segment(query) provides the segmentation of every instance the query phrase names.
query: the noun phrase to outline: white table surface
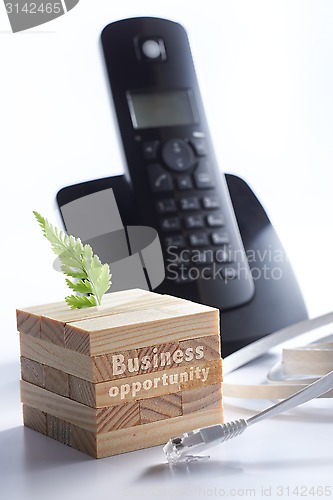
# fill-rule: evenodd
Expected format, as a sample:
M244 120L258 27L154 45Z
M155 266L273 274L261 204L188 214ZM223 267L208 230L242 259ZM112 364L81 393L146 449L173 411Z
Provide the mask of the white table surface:
M333 496L333 403L329 399L310 402L287 413L249 427L244 434L209 451L210 460L170 467L166 462L161 446L97 460L22 426L21 407L19 399L19 362L0 366L1 401L4 402L0 422L0 480L2 498L50 499L121 498L207 498L211 497L294 498L300 497L315 498ZM235 400L225 398L225 420L249 417L273 402ZM237 372L238 380L248 381L248 377L255 375L262 378L276 361L276 354L270 354Z

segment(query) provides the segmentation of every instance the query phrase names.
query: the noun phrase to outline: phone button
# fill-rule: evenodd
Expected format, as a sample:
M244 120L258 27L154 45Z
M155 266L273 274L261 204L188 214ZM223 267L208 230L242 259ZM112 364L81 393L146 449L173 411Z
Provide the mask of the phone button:
M176 212L176 203L174 199L172 198L168 198L160 200L156 203L156 208L159 214L164 214Z
M200 215L189 215L191 216L186 216L184 220L185 227L188 229L196 229L204 227L204 221L202 216Z
M200 233L193 233L189 235L189 241L191 246L194 247L203 246L208 245L208 238L207 234L203 232L198 232Z
M148 167L148 174L151 190L154 192L165 192L173 190L173 182L170 174L165 171L159 164L149 164Z
M218 198L216 197L212 197L209 196L202 198L202 205L204 209L216 209L220 208L220 203Z
M190 176L186 175L182 175L178 177L177 177L176 181L178 189L182 191L192 189L193 187L192 181Z
M158 141L150 141L142 144L142 150L144 158L144 159L148 160L152 160L156 159L157 155L157 151L159 143Z
M171 169L175 171L180 172L188 170L193 164L193 155L192 151L188 145L184 141L180 139L171 139L165 143L162 149L162 158L165 164Z
M197 188L200 189L212 188L215 187L215 184L213 176L211 171L209 162L206 160L201 160L197 168L194 173L194 181Z
M165 237L164 243L167 250L171 248L169 247L175 247L178 249L186 248L185 247L185 240L183 236L181 235L174 235L166 238Z
M164 218L160 220L161 229L165 231L176 231L180 229L180 221L178 217L167 217L169 218Z
M201 156L206 156L207 154L207 145L205 140L204 139L196 138L195 139L191 139L190 143L195 152L196 155L200 157Z
M209 214L207 217L207 225L210 227L220 227L225 225L225 219L223 214L218 212L218 213Z
M229 241L229 236L227 232L228 231L218 231L220 232L215 232L211 234L212 243L215 245L221 245L228 244L230 240Z
M194 197L186 197L179 199L179 203L181 210L186 211L198 210L200 207L198 198Z

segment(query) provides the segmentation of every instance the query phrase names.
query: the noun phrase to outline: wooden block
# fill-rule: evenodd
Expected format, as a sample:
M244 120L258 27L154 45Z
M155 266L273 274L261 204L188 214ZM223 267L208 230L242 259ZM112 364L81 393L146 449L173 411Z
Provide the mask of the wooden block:
M93 362L94 366L94 382L98 382L103 381L112 380L116 378L122 378L127 376L127 371L120 372L123 370L119 369L120 364L125 364L126 367L130 366L130 369L135 368L136 364L135 360L138 356L137 350L133 349L132 350L124 351L117 353L110 354L106 354L99 356L92 357Z
M181 393L176 393L172 394L168 394L163 396L144 399L140 401L141 424L144 424L157 421L179 416L182 415L182 408Z
M168 368L177 366L179 365L177 357L174 353L179 349L179 345L178 341L173 343L165 343L151 346L140 349L137 349L137 373L140 374L150 373L156 371L158 371L162 368L168 369Z
M96 385L89 381L76 377L72 375L69 375L69 395L70 399L74 400L91 407L96 408ZM101 406L106 406L105 404Z
M112 407L97 409L97 419L98 423L97 428L97 433L106 432L110 432L111 430L115 430L125 428L132 427L140 425L140 408L138 402L134 402Z
M36 322L39 325L35 336L39 337L40 327L39 323L41 317L49 325L45 328L52 329L53 325L58 322L63 325L66 323L104 316L109 316L130 311L147 309L153 306L160 306L178 303L181 299L171 296L159 294L138 289L128 290L108 294L103 297L103 301L101 306L76 310L71 310L65 302L66 301L23 308L17 310L17 324L18 330L22 333L33 334L32 323ZM45 338L52 342L53 335L46 335Z
M51 392L23 381L21 381L21 401L25 404L34 408L38 409L43 412L54 416L84 428L92 432L97 432L97 427L96 410L77 402Z
M95 381L95 376L93 358L88 357L74 351L67 350L49 342L43 341L39 339L34 339L29 336L24 334L20 334L20 343L22 356L29 359L34 360L54 368L59 369L65 372L85 379Z
M136 426L132 427L119 429L108 432L95 433L71 423L47 415L49 426L49 435L55 439L89 455L96 458L102 458L114 455L161 444L165 444L171 437L181 434L195 428L205 426L223 423L223 415L221 409L213 409L193 414L170 418L161 425L160 421L153 422L144 424L140 427ZM32 410L32 415L36 411L33 407L27 411ZM42 432L37 427L35 430ZM33 425L37 422L33 419ZM142 428L142 432L137 431ZM27 412L26 405L25 412Z
M97 434L93 432L90 432L77 426L73 424L70 424L70 446L75 449L96 458L98 457L97 444Z
M70 424L58 418L48 414L47 417L47 435L52 438L64 444L70 445Z
M47 414L39 410L30 406L23 404L23 417L24 425L36 431L45 435L47 434Z
M170 438L199 427L223 423L223 414L221 409L213 409L184 416L174 417L162 422L158 421L145 424L141 426L128 429L123 429L106 433L97 434L97 458L101 458L135 450L141 449L166 443ZM142 432L138 432L139 428Z
M45 366L45 386L44 386L47 390L66 397L69 397L69 376L68 374L53 367Z
M41 339L63 347L65 347L65 336L64 338L65 323L61 321L55 321L47 317L41 316L40 322L41 326L41 330L40 337Z
M141 425L142 432L138 432L138 427L122 429L103 433L95 434L72 424L70 426L70 446L91 456L97 458L102 458L118 454L166 443L171 438L195 428L205 426L223 423L223 417L221 409L213 409L196 414L170 418L162 424L158 421Z
M124 403L178 392L182 390L187 390L196 388L207 384L211 385L222 381L221 366L221 360L202 362L194 365L171 368L157 372L149 373L111 381L103 382L96 384L83 380L77 381L72 377L70 382L71 386L71 398L76 399L84 404L96 407L96 408L116 405Z
M185 355L183 360L182 365L187 363L187 360L192 354L194 359L199 359L212 360L221 358L221 347L220 336L218 332L216 333L218 334L198 338L194 338L189 340L184 340L179 343L179 347L184 353L188 353L187 359Z
M221 384L216 384L181 392L182 402L182 411L183 415L190 414L195 412L202 411L208 409L213 409L222 408L222 388Z
M68 348L93 357L107 353L152 346L152 338L157 344L165 342L169 343L180 340L216 334L218 330L219 320L219 311L206 306L188 302L186 307L182 304L177 304L156 309L149 309L149 314L145 311L132 311L112 316L100 317L69 323L65 327L65 343Z
M133 403L118 405L111 407L95 409L46 390L23 381L21 381L21 399L24 404L37 409L47 414L78 426L94 433L107 432L114 428L117 429L123 427L132 427L140 424L140 420L139 403Z
M38 362L26 358L21 356L21 376L24 381L29 382L33 384L41 387L45 387L45 374L44 365Z
M41 327L40 322L40 318L38 315L22 310L16 309L17 321L17 327L18 331L37 338L40 338L40 333Z
M161 362L161 353L174 353L175 349L168 347L171 344L157 344L153 347L139 350L122 351L119 353L112 353L105 355L93 357L87 356L52 344L38 339L33 339L21 333L20 338L22 356L61 370L77 377L94 383L121 378L125 378L129 375L127 369L122 373L116 372L116 375L113 374L113 355L121 354L124 358L124 364L128 366L128 360L132 358L139 357L141 366L143 353L153 353L153 349L156 347L159 354L159 362ZM206 337L208 340L208 349L206 352L206 346L201 337L200 341L196 339L188 340L186 344L182 344L184 352L188 346L192 346L203 345L203 359L221 359L217 352L211 350L210 343L217 342L216 335ZM170 365L166 364L163 368L170 369L176 364L172 361ZM184 366L191 363L186 361L184 356L183 362L177 365ZM140 367L139 372L145 373ZM169 359L166 354L163 359ZM163 348L171 350L162 351ZM150 373L150 368L146 373ZM132 361L132 365L136 364Z

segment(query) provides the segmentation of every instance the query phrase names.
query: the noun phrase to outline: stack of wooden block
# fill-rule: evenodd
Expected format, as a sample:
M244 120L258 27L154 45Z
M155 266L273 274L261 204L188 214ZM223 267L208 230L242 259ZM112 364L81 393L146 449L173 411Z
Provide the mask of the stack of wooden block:
M17 326L20 333L21 351L21 398L23 405L24 425L97 458L104 457L165 443L169 438L195 428L223 422L222 395L222 362L220 353L219 312L213 308L170 296L139 290L131 290L105 295L102 306L79 310L70 310L65 302L33 307L17 310Z

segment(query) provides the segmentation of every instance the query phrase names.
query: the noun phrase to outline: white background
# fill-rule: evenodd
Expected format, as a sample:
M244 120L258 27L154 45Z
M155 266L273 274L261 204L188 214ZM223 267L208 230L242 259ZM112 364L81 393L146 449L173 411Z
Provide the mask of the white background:
M297 275L311 316L332 310L332 225L333 203L332 190L333 172L333 2L329 0L222 0L218 1L176 0L124 0L83 0L66 15L45 25L12 35L4 7L0 4L0 161L2 178L0 201L1 233L1 343L0 358L3 362L4 383L9 362L18 360L19 352L15 321L15 307L61 300L67 292L63 277L52 269L53 256L32 215L33 209L59 224L55 201L56 193L62 186L122 172L123 162L112 113L99 40L101 30L108 23L121 18L148 15L168 18L180 22L187 29L212 135L221 169L241 176L251 185L266 209L283 243ZM4 429L21 423L20 414L16 405L15 410L2 413Z
M0 109L1 137L0 160L2 175L0 204L1 224L1 265L2 286L1 317L6 318L7 330L2 332L8 356L15 357L18 349L10 346L8 336L16 340L14 307L60 300L68 292L62 276L52 269L53 255L31 214L34 209L58 224L55 197L57 190L65 185L122 172L123 161L114 122L99 40L100 31L108 23L121 18L148 15L164 17L180 22L187 29L212 135L221 169L241 176L251 185L271 217L296 272L311 316L331 310L332 259L333 99L333 3L329 0L269 1L248 0L209 2L168 0L115 2L108 0L83 0L69 13L47 24L25 32L12 34L4 8L0 6L0 50L1 58Z

